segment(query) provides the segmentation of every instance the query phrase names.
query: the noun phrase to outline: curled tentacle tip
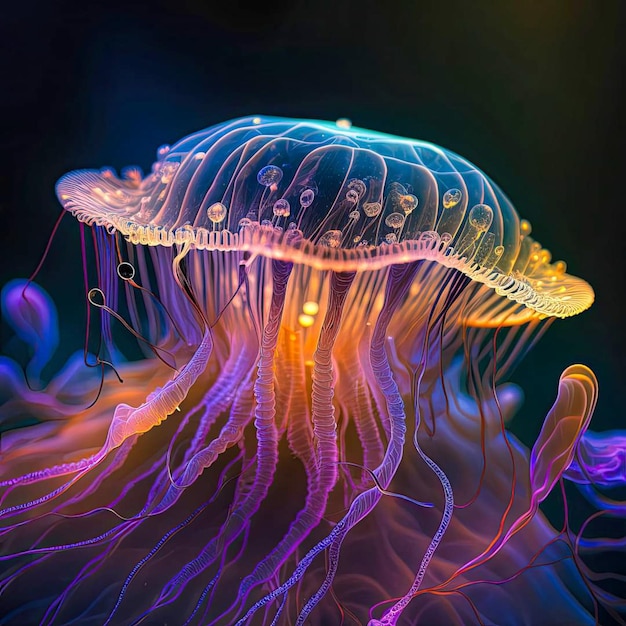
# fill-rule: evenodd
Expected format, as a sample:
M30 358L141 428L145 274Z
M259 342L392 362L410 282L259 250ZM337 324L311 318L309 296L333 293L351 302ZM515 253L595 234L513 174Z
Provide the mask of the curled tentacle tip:
M45 290L35 283L22 279L15 279L6 284L3 288L0 296L1 302L2 316L12 328L18 338L29 346L33 354L28 366L28 373L31 378L38 379L42 369L47 364L57 348L59 339L57 310L52 300Z

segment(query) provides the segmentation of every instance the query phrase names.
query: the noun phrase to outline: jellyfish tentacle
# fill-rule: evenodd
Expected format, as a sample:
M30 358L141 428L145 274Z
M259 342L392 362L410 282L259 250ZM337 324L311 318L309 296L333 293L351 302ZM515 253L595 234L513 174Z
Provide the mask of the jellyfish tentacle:
M590 369L582 365L569 366L561 375L557 397L554 404L545 419L539 436L531 451L530 468L531 499L528 511L515 520L507 532L492 549L489 556L492 557L499 552L512 536L521 530L535 514L540 504L548 495L574 457L576 445L588 427L596 405L598 384L594 374Z
M445 473L437 463L421 449L418 438L420 419L419 402L415 404L415 425L413 435L413 444L420 457L435 475L441 484L444 496L444 509L439 525L428 546L423 556L413 582L408 591L388 609L380 619L373 622L372 626L394 626L420 587L427 570L438 547L449 526L454 510L454 496L450 481ZM422 348L422 360L418 377L414 375L414 396L417 400L420 396L420 389L426 368L428 356L428 347L430 332L440 321L443 325L445 318L445 313L449 308L450 304L459 296L460 290L465 283L465 277L461 276L459 281L452 279L450 289L445 297L444 306L441 312L435 316L436 306L431 309L425 331Z
M59 487L36 499L25 502L0 509L0 518L11 517L25 511L49 501L57 497L66 491L105 458L105 454L100 454L90 457L91 463L87 464L85 469L61 473L60 476L69 473L81 472ZM43 480L49 477L47 474L36 479ZM63 466L55 466L53 469ZM13 483L16 484L25 484L23 483Z
M380 466L374 470L381 484L387 489L400 462L406 429L404 409L404 405L397 386L393 378L385 352L385 332L392 316L404 298L419 267L419 262L403 266L392 266L385 294L385 305L377 321L370 348L370 357L374 374L386 400L392 426L390 441L384 458ZM328 547L335 546L333 556L338 555L339 548L348 530L364 517L375 505L382 495L376 486L359 495L352 503L348 512L335 526L332 531L306 554L300 561L289 578L283 583L252 605L242 618L237 622L236 626L243 626L258 609L285 593L294 585L298 583L317 555ZM308 613L312 610L330 585L338 564L338 557L330 563L331 570L321 588L309 601L306 606ZM298 619L303 622L302 611Z
M217 536L206 545L198 556L184 566L178 574L167 583L157 604L166 601L192 578L203 571L213 563L220 551L232 543L249 524L251 517L256 513L272 482L278 459L278 440L275 419L274 363L285 302L286 287L294 264L278 261L272 261L273 289L269 315L262 337L257 375L254 386L254 394L256 401L254 425L257 435L256 470L254 480L250 490L244 493L222 526Z
M566 369L560 377L557 399L545 420L540 434L531 452L530 465L531 482L533 489L533 499L539 502L545 499L560 477L571 463L578 443L588 427L597 401L597 382L593 373L589 368L581 365L574 365Z
M563 474L564 478L576 483L583 495L597 508L606 510L607 515L619 517L626 515L626 504L606 496L603 491L623 487L626 483L626 430L617 430L599 433L588 430L582 436L578 443L575 457Z
M219 571L209 582L204 588L194 608L182 626L188 626L191 624L205 600L207 595L214 589L219 577L220 573ZM201 619L200 623L204 623L204 619Z
M221 412L225 410L232 402L237 388L242 382L245 377L245 373L249 371L252 358L248 349L244 346L241 350L235 349L232 355L230 355L214 386L205 396L202 402L203 413L198 425L195 430L193 438L185 455L182 465L187 465L193 455L200 447L206 438L211 427Z
M180 530L189 524L203 510L208 506L209 502L204 503L185 519L176 526L167 531L150 551L139 561L135 564L126 578L118 595L118 597L105 622L104 626L110 623L113 617L119 608L125 596L127 589L137 574L141 569L165 544L168 540Z
M114 458L107 464L106 468L95 477L84 490L73 496L53 510L53 512L59 512L65 506L70 506L79 502L97 492L99 488L105 480L112 476L114 472L123 467L126 460L129 456L137 440L137 437L131 437L124 442L116 452ZM114 502L111 507L112 509L118 502Z
M12 280L3 287L0 296L0 306L4 318L16 333L18 337L32 349L33 353L26 367L24 379L28 388L33 391L32 387L41 385L41 372L58 347L59 333L56 307L49 296L38 284L31 282L36 273L29 280L19 279ZM60 221L60 216L57 225Z
M355 277L355 273L338 273L332 272L328 306L316 350L313 356L314 362L312 380L312 422L319 474L319 486L325 495L322 496L325 502L336 482L338 470L337 466L338 454L336 442L336 424L332 400L334 393L332 367L332 350L338 335L343 307L349 289Z
M61 503L49 512L45 512L37 517L19 522L0 530L0 536L16 528L30 523L45 516L61 515L61 510L66 507L80 502L97 491L103 482L107 479L118 469L123 466L124 462L130 453L135 443L135 438L130 438L124 442L113 459L101 474L97 476L93 482L84 490ZM152 467L137 478L127 483L116 498L111 502L109 506L91 510L87 515L100 510L106 510L113 511L115 506L120 503L132 488L140 481L153 473L161 460L157 460ZM44 501L50 500L54 495L58 495L66 490L78 479L76 477L55 491L46 495ZM128 522L144 516L147 506L134 517L125 519ZM42 536L36 543L42 542ZM81 516L77 513L76 517Z
M196 452L183 469L181 474L177 477L174 483L169 486L164 496L152 510L153 514L161 513L172 505L178 498L184 489L191 485L203 471L211 466L224 451L237 444L241 437L243 431L253 418L252 404L254 396L248 391L251 377L249 373L244 380L236 395L227 421L216 438L211 441L209 445ZM155 491L159 490L161 482L155 484Z
M376 380L372 367L370 350L372 338L372 325L368 323L365 330L364 337L358 348L358 362L363 373L363 377L365 381L371 397L378 417L380 422L380 426L387 441L391 436L391 424L387 409L386 399L379 385L368 383Z
M287 439L289 447L294 454L302 463L307 474L307 482L311 484L316 474L315 459L312 450L313 433L311 425L310 411L306 398L306 381L302 353L299 336L287 331L288 337L285 341L285 358L290 365L284 375L290 387L290 395L289 412L287 424Z
M99 453L75 462L64 463L48 468L28 473L21 476L0 481L0 487L11 487L15 485L26 485L52 478L62 476L90 469L104 459L105 453L101 451ZM4 515L8 511L4 510L0 512L0 517Z
M205 394L200 403L186 414L170 443L167 454L167 466L154 483L148 500L155 498L164 487L164 481L170 483L166 492L152 511L153 514L162 512L174 504L185 488L191 485L200 474L213 463L219 454L235 443L249 419L249 411L235 411L234 415L241 417L239 421L230 419L216 440L204 449L200 449L213 425L222 412L234 404L237 393L237 389L246 378L246 373L250 371L254 358L248 343L243 337L244 347L234 345L217 379ZM175 479L169 469L169 460L174 441L185 429L191 417L202 407L203 411L191 442L185 451L184 458L180 465L174 472ZM242 284L241 277L235 289L225 288L218 301L218 307L211 313L215 319L211 327L215 326L237 294ZM197 277L189 279L202 297L204 286L198 283ZM196 254L193 258L196 273L201 259ZM180 259L174 262L175 271L180 273ZM195 297L185 304L196 307ZM176 277L176 281L187 280L185 276ZM224 269L229 276L230 264ZM203 261L206 265L207 259L206 255ZM234 340L239 342L239 335Z
M237 443L244 429L251 419L251 411L245 407L248 403L248 394L252 398L246 391L251 380L251 368L247 368L248 373L242 378L238 376L238 365L251 364L251 357L248 349L244 348L239 355L243 361L235 360L234 377L229 381L227 389L223 389L224 394L219 402L220 392L208 394L207 405L199 428L185 457L184 461L174 482L169 488L167 494L158 506L159 511L169 507L176 499L181 491L193 483L203 471L210 467L222 452ZM222 428L218 436L202 449L197 449L204 440L211 426L222 410L226 409L231 402L230 398L234 391L235 398L229 419Z
M25 572L44 563L44 562L54 555L50 553L39 558L29 562L22 566L0 581L0 597L6 593L8 587Z
M143 404L135 409L123 403L117 406L104 444L97 454L77 462L62 464L5 481L0 486L10 486L27 484L70 474L76 474L71 479L56 489L36 499L4 508L0 512L0 517L13 516L58 497L106 458L109 453L135 434L143 433L157 425L178 407L195 381L205 368L213 347L212 332L207 328L203 340L192 357L179 374L166 383L162 388L150 393Z
M408 591L382 616L381 620L371 622L371 626L394 626L414 596L420 588L427 569L451 521L454 509L454 498L451 484L446 474L421 448L417 439L417 427L413 438L414 446L422 459L436 475L442 486L444 493L444 511L438 527L424 554L414 581Z
M161 499L152 510L153 515L160 513L173 505L184 490L192 484L204 470L211 466L220 454L236 443L250 419L250 411L248 407L241 410L242 402L246 407L248 403L244 399L246 385L240 386L246 379L246 374L240 374L237 368L240 364L248 362L249 356L245 349L234 361L234 366L224 370L224 377L216 392L208 393L202 401L204 408L201 420L201 425L198 429L201 433L200 437L195 436L186 453L182 463ZM228 420L221 430L218 436L202 449L197 449L205 438L211 426L228 406L234 407ZM166 480L166 471L164 470L154 484L148 502L157 495Z
M39 554L46 554L52 552L58 552L74 548L80 548L95 545L100 543L107 539L116 537L115 533L120 531L120 527L114 527L94 537L79 541L55 545L42 548L33 548L10 554L4 555L0 555L0 561L7 561L17 557Z
M115 545L111 541L106 549L84 565L78 572L60 595L51 603L43 617L40 626L44 626L47 624L53 625L63 605L71 594L76 590L80 583L99 569L101 564L104 563L114 550Z
M156 426L173 413L185 398L190 388L205 369L213 347L213 339L211 330L207 328L200 344L190 360L175 377L171 379L161 388L150 393L143 404L135 408L123 403L116 408L104 448L108 451L119 446L126 439L133 434L144 433Z
M82 501L97 491L98 487L118 469L123 465L135 442L131 439L126 441L122 446L111 462L96 478L85 490L77 494L65 501L59 504L53 509L34 518L25 520L12 525L0 530L0 536L1 536L20 526L26 525L45 516L62 515L61 511L64 507L73 505ZM101 510L112 510L117 501L121 500L126 491L126 490L112 503L110 507L105 507ZM33 545L40 544L43 540L46 534L45 532ZM98 509L89 512L83 515L90 515ZM77 518L84 514L77 514Z
M323 323L314 357L312 392L312 411L313 433L317 441L315 476L307 476L310 486L307 492L304 508L299 511L287 532L276 547L255 568L253 572L242 581L239 592L239 598L245 599L253 587L271 578L285 559L310 533L319 523L324 514L329 494L337 480L336 426L332 401L333 394L332 351L337 338L346 297L354 279L354 273L345 274L333 273L330 278L330 286L327 312Z
M222 472L218 481L219 488L215 490L215 492L210 499L203 503L198 507L184 520L174 527L169 529L145 556L139 561L135 565L125 580L119 593L116 602L103 626L105 626L110 623L122 602L126 592L131 583L137 574L141 569L168 541L168 540L182 529L187 526L196 518L211 504L215 501L222 489L225 483L224 479L227 472L242 459L240 454L228 463Z
M347 417L353 421L360 441L363 458L362 465L367 468L375 467L379 464L384 456L384 446L381 438L381 434L372 409L372 400L369 387L359 362L358 353L354 352L350 360L346 359L346 367L340 367L340 373L339 377L343 392L341 397L345 399L345 406ZM371 480L366 471L362 476L360 483L363 488Z
M606 514L616 517L622 517L626 516L626 502L617 500L608 497L599 492L594 484L579 484L579 490L589 502L599 509L606 511ZM623 486L623 482L621 485L617 484L612 486L616 487Z
M236 622L235 626L244 626L253 615L261 608L282 595L299 582L306 571L318 554L331 545L334 539L341 531L343 527L343 520L340 520L329 534L314 547L301 559L291 575L284 583L270 592L253 604L243 616Z
M540 435L531 452L530 475L531 495L528 507L511 525L507 532L492 542L489 547L461 567L445 581L437 585L434 589L442 589L460 575L479 566L499 553L512 537L523 529L535 515L541 502L547 497L574 457L576 446L586 429L593 414L597 398L597 381L592 371L584 365L573 365L564 370L560 377L557 398L545 419Z
M190 360L179 373L161 388L149 394L143 404L136 408L123 403L117 406L104 444L98 453L78 462L62 464L1 482L0 486L12 486L18 484L27 484L51 478L78 473L70 480L58 488L36 499L0 510L0 517L17 514L51 500L67 490L76 482L105 459L109 452L122 445L125 440L136 434L146 432L159 423L175 410L185 397L189 389L205 368L213 346L212 333L208 328L200 345Z
M305 381L305 367L302 352L302 332L296 332L284 325L281 328L276 365L276 422L280 439L288 431L291 423L295 422L297 426L309 431L310 440L312 440L312 431L305 416L309 413L306 394L302 395L304 389L303 385ZM294 418L294 414L300 416Z
M315 456L312 450L313 433L311 428L309 407L305 400L306 384L299 343L296 339L286 341L287 346L286 351L288 360L293 366L287 379L294 394L290 403L290 410L287 428L287 442L294 455L300 460L304 467L307 485L307 494L314 493L318 479L318 471ZM307 527L313 528L316 524L315 519L323 514L323 509L317 512L309 510L307 515L304 510L315 506L308 494L304 508L300 511L287 533L276 548L254 567L254 571L242 581L239 591L240 604L242 604L253 587L268 580L275 574L281 563L292 552L288 544L292 543L292 550L308 535Z
M406 416L403 399L392 372L385 348L387 328L394 314L403 302L420 267L420 263L403 265L395 265L391 267L385 292L385 300L372 334L370 348L370 361L374 377L385 398L387 412L391 426L389 440L382 463L373 471L383 488L387 489L401 462L406 433ZM368 514L376 505L383 494L376 486L358 495L351 504L348 512L342 520L341 529L335 533L330 545L328 571L322 584L301 610L296 623L297 626L302 626L310 613L329 590L337 570L341 545L350 529Z

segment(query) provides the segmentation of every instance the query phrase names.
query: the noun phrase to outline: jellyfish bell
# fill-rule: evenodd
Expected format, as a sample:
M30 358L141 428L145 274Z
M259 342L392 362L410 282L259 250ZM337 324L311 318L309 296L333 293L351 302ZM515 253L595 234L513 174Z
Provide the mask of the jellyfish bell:
M166 152L160 151L152 173L141 180L112 177L110 171L83 170L67 174L56 187L65 208L86 224L112 229L133 244L170 247L187 243L195 250L245 251L268 258L287 258L296 263L322 270L347 271L376 270L393 264L428 259L461 272L509 300L497 320L527 321L534 313L566 318L590 307L594 294L586 282L558 271L558 265L543 255L544 249L528 236L529 223L519 217L508 198L482 172L461 157L432 144L368 131L343 124L267 117L239 119L193 134L174 145ZM272 211L276 204L292 208L287 214L301 236L296 238L281 229L261 227L262 218L285 213ZM368 247L355 245L354 237L345 237L332 253L318 247L328 231L346 232L350 227L355 235L370 234ZM402 230L397 234L398 248L381 247L390 228ZM360 207L371 220L355 225L350 223L350 214ZM237 227L251 211L256 217L244 230ZM164 185L160 171L174 172ZM451 237L445 249L440 245L442 234ZM272 201L265 194L275 185ZM376 202L382 207L379 212L371 211ZM486 311L475 322L490 318ZM219 223L212 215L219 206ZM398 186L406 192L400 197Z
M150 174L83 169L66 175L56 184L60 202L92 236L94 265L85 269L87 300L100 316L101 347L124 381L106 376L99 401L85 409L72 382L74 415L55 381L35 398L24 391L13 401L38 416L31 444L23 451L24 434L11 438L0 482L2 533L14 539L2 559L11 563L2 585L35 580L53 561L88 548L90 552L44 601L11 608L12 615L50 622L101 616L107 625L154 619L223 624L339 623L343 614L373 624L501 621L502 608L515 603L524 619L544 618L579 623L591 621L589 584L538 507L561 477L606 462L605 447L584 444L598 384L585 366L568 367L560 381L558 397L531 452L504 428L521 401L520 391L504 380L551 320L575 315L591 305L594 292L530 236L531 228L490 178L461 157L431 144L365 130L340 120L335 123L256 116L222 123L159 150ZM127 331L144 351L145 359L123 360L118 332ZM105 590L89 604L79 592L94 585ZM559 565L530 570L541 554ZM67 420L55 423L51 415L62 406ZM574 460L579 449L589 450L585 460ZM54 515L74 514L59 525Z

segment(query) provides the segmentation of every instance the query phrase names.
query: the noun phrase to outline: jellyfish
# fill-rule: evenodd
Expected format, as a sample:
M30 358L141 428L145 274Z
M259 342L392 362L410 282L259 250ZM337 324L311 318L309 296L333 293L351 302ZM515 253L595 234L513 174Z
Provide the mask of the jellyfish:
M623 614L620 573L601 570L597 556L626 546L623 535L626 433L588 430L597 397L597 378L584 364L567 366L558 382L556 397L530 450L509 431L509 422L522 405L522 390L508 380L517 364L553 321L580 313L593 304L593 290L531 237L531 223L520 218L503 192L483 173L460 156L431 144L354 127L346 119L331 122L248 116L220 124L159 149L151 171L76 170L59 179L57 197L80 229L85 313L84 343L55 374L49 367L58 344L58 316L52 298L33 280L16 279L3 287L2 311L22 348L0 359L0 423L3 431L0 470L0 623L5 624L137 624L215 625L590 624ZM581 527L570 525L567 503L571 488L580 490L592 511ZM551 494L561 502L562 523L553 526L540 507ZM616 534L606 538L596 530L599 517L615 524Z

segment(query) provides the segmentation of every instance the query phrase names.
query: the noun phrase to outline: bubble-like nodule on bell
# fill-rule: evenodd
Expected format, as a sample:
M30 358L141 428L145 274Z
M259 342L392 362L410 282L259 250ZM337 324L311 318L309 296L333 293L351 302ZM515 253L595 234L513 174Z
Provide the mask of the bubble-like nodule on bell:
M165 157L163 156L167 155L171 148L171 146L167 144L164 144L157 149L157 157L160 158Z
M115 196L114 200L120 204L124 205L129 203L131 199L129 195L124 193L121 189L119 189L115 191Z
M131 183L132 187L138 187L141 182L143 177L143 173L141 169L137 166L129 166L122 169L122 175L123 179Z
M338 248L341 243L341 230L329 230L321 236L318 242L320 245L333 248Z
M540 254L540 259L541 263L545 264L549 264L551 260L552 256L550 251L546 249L543 249Z
M355 191L358 195L359 198L363 196L367 190L367 186L363 180L354 178L349 181L348 180L347 189Z
M346 129L350 129L352 127L352 123L350 119L346 118L340 118L336 120L336 123L337 127Z
M252 222L252 220L246 217L242 218L241 218L238 225L242 228L251 226Z
M279 199L274 203L273 208L273 214L278 217L286 217L290 215L290 206L289 202L285 199Z
M442 201L444 209L448 209L453 207L457 205L461 200L462 196L462 192L457 188L453 188L448 190L444 193Z
M452 239L453 238L451 234L447 232L445 232L441 234L440 239L441 242L446 245L450 243Z
M397 237L395 233L387 233L389 234L385 235L385 239L386 243L391 244L396 243L397 241Z
M520 222L520 232L522 236L529 236L532 231L532 227L529 221L523 218Z
M227 214L227 209L225 205L220 202L216 202L209 206L207 210L207 215L210 221L214 223L218 223L222 222L225 218Z
M360 218L360 213L358 210L354 210L349 213L349 217L351 220L358 221Z
M470 210L469 217L469 223L480 231L486 231L490 227L493 217L493 210L487 204L477 204Z
M353 204L357 202L359 198L359 194L353 189L349 189L346 194L346 200L349 202Z
M398 203L400 207L404 212L407 215L413 211L418 205L418 200L416 196L412 194L403 194L400 198Z
M299 201L302 207L307 208L312 204L315 197L315 192L311 189L305 189L300 195Z
M169 184L171 181L173 176L177 170L180 164L173 162L168 162L163 164L162 168L160 170L161 177L160 180L162 184Z
M369 217L376 217L381 213L382 209L382 204L379 202L365 202L362 207L365 214Z
M277 184L282 180L283 174L282 169L273 165L269 165L264 167L258 172L257 176L257 180L262 186L269 187Z
M399 228L404 224L405 218L402 214L396 212L387 216L385 220L385 224L390 227L395 229Z

